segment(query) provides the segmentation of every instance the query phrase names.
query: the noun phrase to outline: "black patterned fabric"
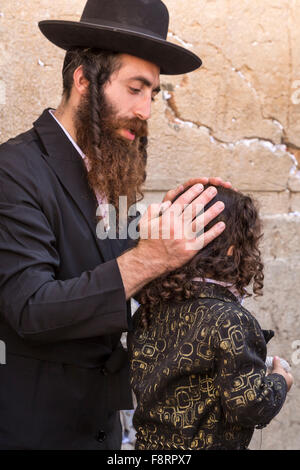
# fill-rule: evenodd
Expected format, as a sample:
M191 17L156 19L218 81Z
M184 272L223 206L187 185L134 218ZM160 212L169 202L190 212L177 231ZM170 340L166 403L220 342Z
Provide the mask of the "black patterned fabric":
M202 283L198 298L180 303L161 304L147 329L143 328L140 322L141 308L138 309L134 317L134 329L127 339L131 363L131 385L137 398L137 406L133 421L137 433L136 449L244 449L248 447L255 427L261 428L268 424L281 408L286 398L287 388L285 380L279 373L266 376L266 342L258 321L243 307L229 290L217 284Z

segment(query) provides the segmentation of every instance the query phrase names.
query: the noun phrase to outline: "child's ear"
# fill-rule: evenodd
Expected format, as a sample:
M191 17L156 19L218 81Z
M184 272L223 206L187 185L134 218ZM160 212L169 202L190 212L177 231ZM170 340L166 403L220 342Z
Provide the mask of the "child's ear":
M227 252L227 256L232 256L233 254L234 249L234 245L231 245L228 250Z

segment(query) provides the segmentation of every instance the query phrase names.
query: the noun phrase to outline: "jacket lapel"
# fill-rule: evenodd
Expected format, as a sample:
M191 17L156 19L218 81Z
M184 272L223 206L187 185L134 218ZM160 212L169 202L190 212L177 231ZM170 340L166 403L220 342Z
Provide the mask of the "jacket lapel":
M43 156L56 174L60 182L68 192L78 207L91 231L104 262L110 260L118 255L112 249L113 242L109 238L102 240L97 238L96 230L97 220L96 216L97 204L97 200L95 195L89 186L87 178L87 172L82 158L72 143L55 120L50 114L48 108L43 113L33 124L45 150Z

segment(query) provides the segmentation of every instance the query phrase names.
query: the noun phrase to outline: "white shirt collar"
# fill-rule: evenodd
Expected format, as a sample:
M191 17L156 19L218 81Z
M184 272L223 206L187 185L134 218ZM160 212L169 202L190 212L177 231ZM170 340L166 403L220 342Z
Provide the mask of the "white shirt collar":
M54 112L55 110L53 109L49 109L49 112L62 129L71 142L74 146L83 159L87 158L86 157L86 156L74 140L69 133L57 118L55 117Z
M224 287L228 288L229 291L236 297L243 306L244 297L241 297L239 293L234 284L216 280L208 278L206 278L205 277L204 282L218 284ZM198 277L196 277L191 280L202 282L203 282L202 278Z

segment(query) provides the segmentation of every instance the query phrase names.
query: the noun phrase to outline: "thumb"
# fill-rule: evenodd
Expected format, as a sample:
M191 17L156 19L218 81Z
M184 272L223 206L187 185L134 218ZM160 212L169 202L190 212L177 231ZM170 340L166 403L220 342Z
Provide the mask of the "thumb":
M143 221L150 221L150 220L159 216L160 208L161 210L162 203L152 203L151 205L150 203L146 210L143 214L141 219L140 222Z
M170 201L166 201L162 203L161 202L160 207L159 216L161 216L165 211L169 209L172 204L172 202Z
M154 203L150 204L140 220L138 225L140 234L140 238L158 238L157 234L155 233L159 228L154 221L155 226L152 226L152 221L159 218L172 204L170 201L166 201L162 203Z
M172 205L171 201L164 201L166 202L159 203L155 203L151 204L148 208L148 219L153 219L159 217Z

